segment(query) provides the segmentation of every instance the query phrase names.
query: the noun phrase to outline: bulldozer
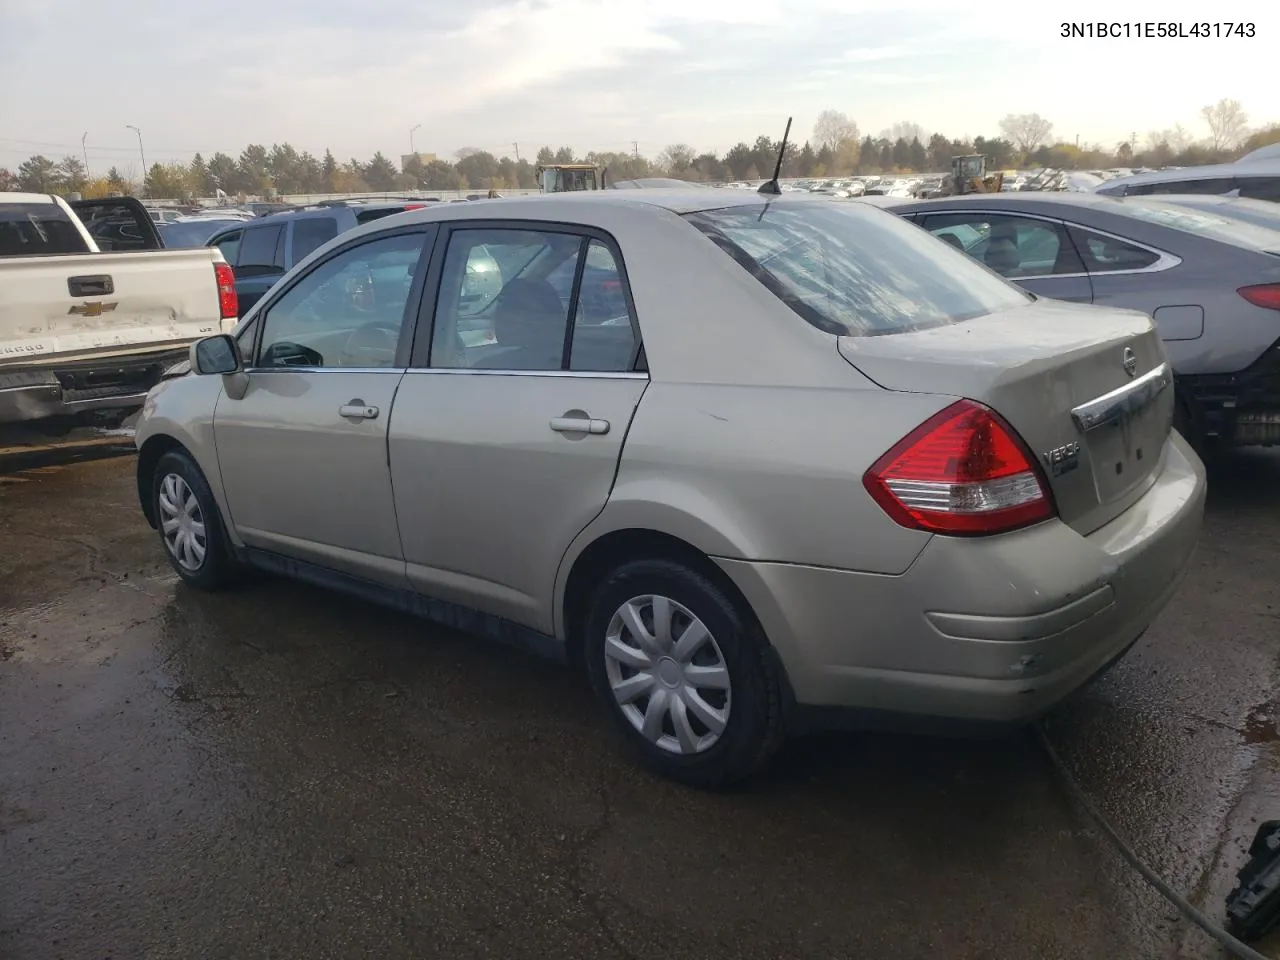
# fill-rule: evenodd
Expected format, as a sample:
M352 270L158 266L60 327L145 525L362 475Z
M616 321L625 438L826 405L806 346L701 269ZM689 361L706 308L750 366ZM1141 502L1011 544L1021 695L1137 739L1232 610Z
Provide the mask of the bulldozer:
M602 189L601 169L596 165L588 163L568 163L566 164L539 164L536 168L536 174L540 190L544 193L558 193Z
M949 196L976 193L996 193L1002 191L1004 172L986 173L986 157L979 155L952 157L951 166L951 173L944 184L943 195Z

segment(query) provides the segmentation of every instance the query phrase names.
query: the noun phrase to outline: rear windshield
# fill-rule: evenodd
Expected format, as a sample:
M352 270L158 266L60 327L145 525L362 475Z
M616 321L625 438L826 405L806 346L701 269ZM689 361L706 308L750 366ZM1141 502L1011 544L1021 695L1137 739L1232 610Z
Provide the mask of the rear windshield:
M1123 212L1133 217L1220 242L1248 249L1271 252L1280 252L1280 229L1273 229L1242 219L1176 203L1148 199L1125 198Z
M1272 230L1280 230L1280 204L1260 200L1211 198L1191 196L1162 198L1160 202L1194 210L1216 217L1223 217L1252 224Z
M65 212L54 204L9 203L0 205L0 256L34 256L79 253L88 253L88 245Z
M200 219L196 220L157 224L157 228L164 242L165 248L194 248L204 246L214 233L228 226L243 222L238 220Z
M952 324L1023 305L1030 296L960 252L899 217L866 204L804 201L793 203L769 202L690 214L686 218L810 324L831 334L856 336L892 334Z

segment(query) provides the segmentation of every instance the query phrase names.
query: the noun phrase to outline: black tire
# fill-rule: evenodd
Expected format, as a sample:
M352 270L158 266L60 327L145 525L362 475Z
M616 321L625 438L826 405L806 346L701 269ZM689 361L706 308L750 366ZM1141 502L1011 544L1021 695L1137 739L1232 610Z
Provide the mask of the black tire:
M645 764L667 777L692 786L711 789L727 786L750 775L769 759L785 737L780 670L754 617L708 577L682 564L662 559L643 559L625 563L610 573L597 588L584 627L584 660L597 697L619 731ZM630 600L649 596L666 597L702 622L713 640L698 653L724 665L730 679L727 719L718 739L703 748L679 753L663 748L639 731L614 697L605 650L613 616ZM669 688L662 693L701 730L699 743L713 732L692 709L686 710L687 692ZM663 722L671 732L658 737L682 748L674 729L675 718L669 715ZM659 689L658 670L645 671L654 677L652 688ZM649 697L644 697L644 709L634 700L636 712L647 712ZM708 688L705 693L714 701L719 691ZM677 627L688 618L677 613ZM681 679L690 676L676 664ZM723 710L725 703L713 703L717 710Z
M152 504L157 528L166 556L182 580L193 587L209 591L218 590L232 583L235 577L236 565L228 545L218 507L203 473L189 454L180 449L164 453L157 462L152 481ZM173 514L169 505L182 506L171 498L174 487L169 478L177 478L195 501L195 508L187 513L188 520L203 525L203 553L193 565L190 561L197 559L196 552L185 551L185 561L177 556L165 528L166 514Z

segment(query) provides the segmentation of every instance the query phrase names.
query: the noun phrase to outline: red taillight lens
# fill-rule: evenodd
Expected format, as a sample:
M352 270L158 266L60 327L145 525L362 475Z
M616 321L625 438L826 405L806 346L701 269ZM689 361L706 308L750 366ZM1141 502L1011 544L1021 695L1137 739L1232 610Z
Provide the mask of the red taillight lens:
M913 431L874 464L862 479L867 490L892 519L906 527L953 535L987 535L1011 530L1051 518L1056 513L1049 491L1033 459L1018 436L993 410L972 401L961 400L941 411Z
M234 273L232 267L224 262L214 263L216 281L218 292L221 319L233 319L238 317L238 296L236 291Z
M427 205L423 203L418 203L416 204L408 204L403 208L404 212L412 211L414 210L425 209Z
M1237 292L1253 305L1264 308L1280 310L1280 284L1262 284L1239 288Z

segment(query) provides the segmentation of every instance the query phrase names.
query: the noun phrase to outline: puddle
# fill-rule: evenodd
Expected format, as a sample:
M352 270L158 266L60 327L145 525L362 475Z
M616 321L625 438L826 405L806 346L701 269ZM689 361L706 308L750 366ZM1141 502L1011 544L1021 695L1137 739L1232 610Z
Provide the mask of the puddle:
M1246 718L1243 730L1245 742L1249 744L1266 744L1280 742L1280 731L1277 727L1278 720L1275 706L1267 704L1252 709Z

